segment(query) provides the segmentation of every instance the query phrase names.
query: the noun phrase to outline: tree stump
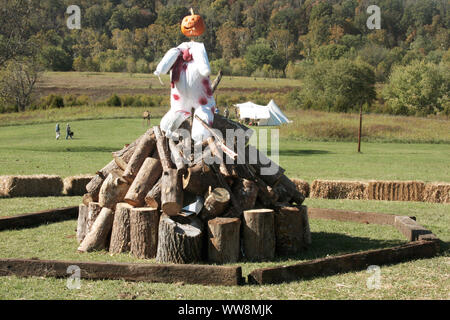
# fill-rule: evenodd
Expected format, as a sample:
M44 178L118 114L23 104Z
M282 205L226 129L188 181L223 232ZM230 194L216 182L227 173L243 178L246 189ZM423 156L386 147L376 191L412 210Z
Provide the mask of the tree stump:
M91 228L78 248L78 252L88 252L96 250L101 250L106 248L107 244L108 235L109 235L112 227L114 218L113 212L111 209L104 207L101 211Z
M133 154L129 161L125 170L122 176L124 179L130 183L134 179L136 175L139 171L146 158L150 156L152 152L155 147L156 143L155 137L152 130L148 130L141 138L136 146Z
M155 208L132 208L130 215L130 223L131 253L138 258L152 258L156 257L157 249L159 220L160 216L158 210Z
M145 202L147 206L158 209L161 207L161 179L162 181L161 177L155 184L145 197Z
M163 212L170 216L178 215L181 212L183 203L183 194L181 177L178 173L176 169L169 169L168 171L164 171L162 176L161 187L161 208Z
M273 259L275 254L275 246L276 242L275 238L274 211L270 209L256 209L254 210L250 210L244 211L243 239L245 257L249 260L253 260L253 261Z
M133 207L127 203L118 203L114 215L114 219L111 236L109 251L111 254L115 254L130 251L130 212Z
M114 209L117 203L122 202L129 188L129 184L125 180L120 177L120 173L113 171L107 177L103 183L99 193L99 203L101 207L106 207L112 209Z
M156 260L159 263L179 263L181 264L197 262L201 261L203 240L202 223L198 218L194 217L175 216L171 217L165 214L162 214L159 222L158 239L158 246Z
M204 205L200 217L205 220L213 219L221 215L227 208L230 201L230 193L226 189L222 188L216 188L210 192L205 198Z
M89 209L88 211L88 206L84 204L80 204L79 207L78 213L77 228L77 234L76 232L78 244L79 242L80 244L86 235L87 231L87 225L88 215Z
M233 192L236 197L240 203L243 210L249 210L255 208L255 204L258 194L258 188L257 184L253 181L245 179L240 179L233 188Z
M131 185L126 194L124 200L131 205L136 207L144 205L144 199L148 192L159 178L162 172L162 168L160 160L155 159L150 157L145 160Z
M216 218L208 221L208 258L209 262L221 264L228 263L237 262L239 258L240 248L240 229L241 221L237 218Z
M276 246L276 252L279 256L299 254L306 246L304 239L304 220L303 215L306 215L306 210L301 210L296 207L285 206L278 209L275 214L275 224Z
M86 234L88 234L92 227L92 226L100 213L102 208L98 202L90 202L88 206L88 213L86 225Z

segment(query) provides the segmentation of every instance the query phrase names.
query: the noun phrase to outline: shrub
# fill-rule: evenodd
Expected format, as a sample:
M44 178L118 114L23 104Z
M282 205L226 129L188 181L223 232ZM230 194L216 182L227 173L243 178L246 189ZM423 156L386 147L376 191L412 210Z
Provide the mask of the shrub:
M223 59L219 59L217 60L211 61L210 65L212 74L218 74L219 70L222 70L223 74L226 75L231 75L231 72L229 64Z
M392 109L395 114L410 115L424 115L442 113L448 106L448 93L450 90L450 80L445 68L440 68L435 64L422 61L414 61L411 65L405 66L398 66L394 68L388 83L385 87L382 93L387 105Z
M48 69L54 71L70 71L72 68L73 61L71 56L65 51L62 48L54 46L47 46L42 48L40 52L40 59L43 65Z
M306 73L314 64L312 60L302 60L301 62L295 63L290 62L286 68L286 76L287 78L296 79L302 79L303 77Z
M134 101L139 99L140 98L130 95L124 95L120 96L121 105L124 106L131 106L136 102Z
M122 104L121 99L117 94L113 94L111 97L106 100L106 105L109 106L121 106Z
M314 57L319 61L328 60L336 60L342 57L342 56L350 49L343 45L331 44L330 45L322 46L317 49L314 53Z
M49 108L62 108L65 106L64 103L64 98L58 95L51 94L47 96L42 98L41 99L40 107L44 109Z
M149 64L146 60L141 58L136 61L136 69L137 73L150 73L150 69Z
M345 112L353 110L364 104L371 104L374 100L376 96L375 86L375 75L373 69L367 64L360 62L355 62L345 59L341 59L337 61L325 61L317 64L308 71L303 79L303 86L300 92L293 91L290 98L294 100L289 102L289 108L294 104L299 105L303 108L311 108L320 110L331 111Z

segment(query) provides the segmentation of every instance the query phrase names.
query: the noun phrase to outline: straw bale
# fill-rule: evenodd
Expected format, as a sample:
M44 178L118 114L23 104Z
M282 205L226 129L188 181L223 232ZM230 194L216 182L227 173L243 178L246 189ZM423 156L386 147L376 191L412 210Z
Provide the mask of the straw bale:
M360 181L343 181L335 180L337 181L327 180L315 180L311 186L311 190L310 197L313 198L340 199L346 199L363 200L367 199L367 191L368 183Z

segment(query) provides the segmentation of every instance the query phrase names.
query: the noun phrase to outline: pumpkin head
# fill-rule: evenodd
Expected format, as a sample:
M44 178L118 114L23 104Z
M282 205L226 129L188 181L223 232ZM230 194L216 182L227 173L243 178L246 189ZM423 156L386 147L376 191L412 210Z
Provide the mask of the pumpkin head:
M203 18L199 15L194 14L192 8L191 10L191 15L184 17L184 18L181 24L181 30L184 35L188 37L193 37L202 35L205 29L205 26Z

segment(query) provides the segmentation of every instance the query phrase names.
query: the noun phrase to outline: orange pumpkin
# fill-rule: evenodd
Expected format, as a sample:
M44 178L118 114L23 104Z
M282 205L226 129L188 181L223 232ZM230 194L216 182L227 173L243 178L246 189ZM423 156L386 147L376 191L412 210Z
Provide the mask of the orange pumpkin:
M188 37L192 37L199 36L203 34L205 29L205 26L203 18L199 15L194 14L192 10L191 11L191 15L184 17L184 18L181 24L181 30L184 35Z

